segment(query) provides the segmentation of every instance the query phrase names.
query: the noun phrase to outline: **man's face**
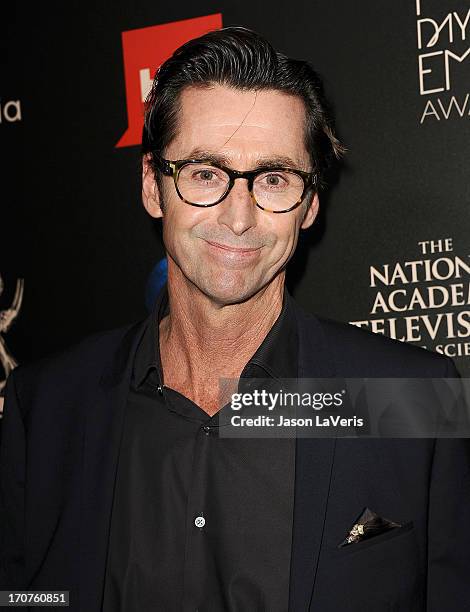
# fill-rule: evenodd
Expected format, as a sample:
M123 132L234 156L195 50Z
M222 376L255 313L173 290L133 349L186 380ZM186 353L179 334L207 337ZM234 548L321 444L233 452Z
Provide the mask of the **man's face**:
M318 196L308 194L310 200L290 212L277 214L261 210L251 200L246 180L238 178L227 197L217 205L205 208L192 206L179 199L171 177L163 176L163 193L159 195L149 164L144 160L143 185L143 198L146 209L153 217L163 217L163 238L168 257L169 279L178 278L191 283L215 302L223 305L244 301L257 293L281 273L296 248L299 230L311 226L318 211ZM276 91L241 91L223 86L215 86L211 89L187 88L181 93L181 108L177 135L164 153L165 158L171 160L203 158L205 153L220 157L225 166L238 170L250 170L282 157L284 162L278 164L306 171L311 171L309 156L304 146L305 114L303 102L298 98Z

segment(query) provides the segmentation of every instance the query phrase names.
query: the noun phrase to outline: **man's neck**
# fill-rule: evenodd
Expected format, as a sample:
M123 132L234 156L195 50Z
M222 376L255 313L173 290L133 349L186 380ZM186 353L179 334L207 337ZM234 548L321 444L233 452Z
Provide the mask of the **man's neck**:
M248 300L237 304L221 305L212 300L191 283L169 278L168 287L170 314L160 322L160 349L165 385L183 393L211 415L220 408L219 378L238 379L245 365L261 344L281 312L284 292L284 273L281 273L267 286Z

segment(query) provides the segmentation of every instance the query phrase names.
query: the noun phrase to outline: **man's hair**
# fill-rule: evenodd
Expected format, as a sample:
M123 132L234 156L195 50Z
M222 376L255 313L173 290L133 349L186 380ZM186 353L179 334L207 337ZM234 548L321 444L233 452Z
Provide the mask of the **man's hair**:
M170 58L163 63L157 72L150 92L146 100L142 145L142 154L151 153L150 161L160 189L161 179L157 157L163 157L165 149L176 135L180 108L180 95L183 89L189 86L198 87L210 87L216 84L230 87L244 91L274 90L297 96L303 100L306 113L305 146L310 155L313 170L317 173L317 186L325 186L325 174L335 159L339 159L345 150L335 135L333 118L323 90L321 79L308 62L290 58L276 51L266 39L251 30L241 27L228 27L213 31L187 42L177 49Z

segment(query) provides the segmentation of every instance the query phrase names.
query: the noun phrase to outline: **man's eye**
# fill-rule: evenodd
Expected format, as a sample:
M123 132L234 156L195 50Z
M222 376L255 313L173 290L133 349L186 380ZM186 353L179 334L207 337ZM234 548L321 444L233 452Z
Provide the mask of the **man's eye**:
M261 176L260 178L263 183L268 187L285 187L288 185L288 181L285 176L278 173L270 173Z
M213 182L219 178L216 172L210 169L202 169L196 170L192 173L192 179L198 181L209 182Z

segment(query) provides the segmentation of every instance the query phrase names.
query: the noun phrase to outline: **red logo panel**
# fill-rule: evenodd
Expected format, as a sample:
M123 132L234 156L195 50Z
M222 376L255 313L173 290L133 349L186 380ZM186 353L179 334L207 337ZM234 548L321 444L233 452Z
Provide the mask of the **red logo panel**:
M222 27L222 15L218 13L212 15L189 19L122 32L122 41L124 62L128 122L128 128L115 147L123 147L141 144L141 140L143 123L144 101L150 89L154 75L159 66L179 47L190 39L200 36L208 32Z

